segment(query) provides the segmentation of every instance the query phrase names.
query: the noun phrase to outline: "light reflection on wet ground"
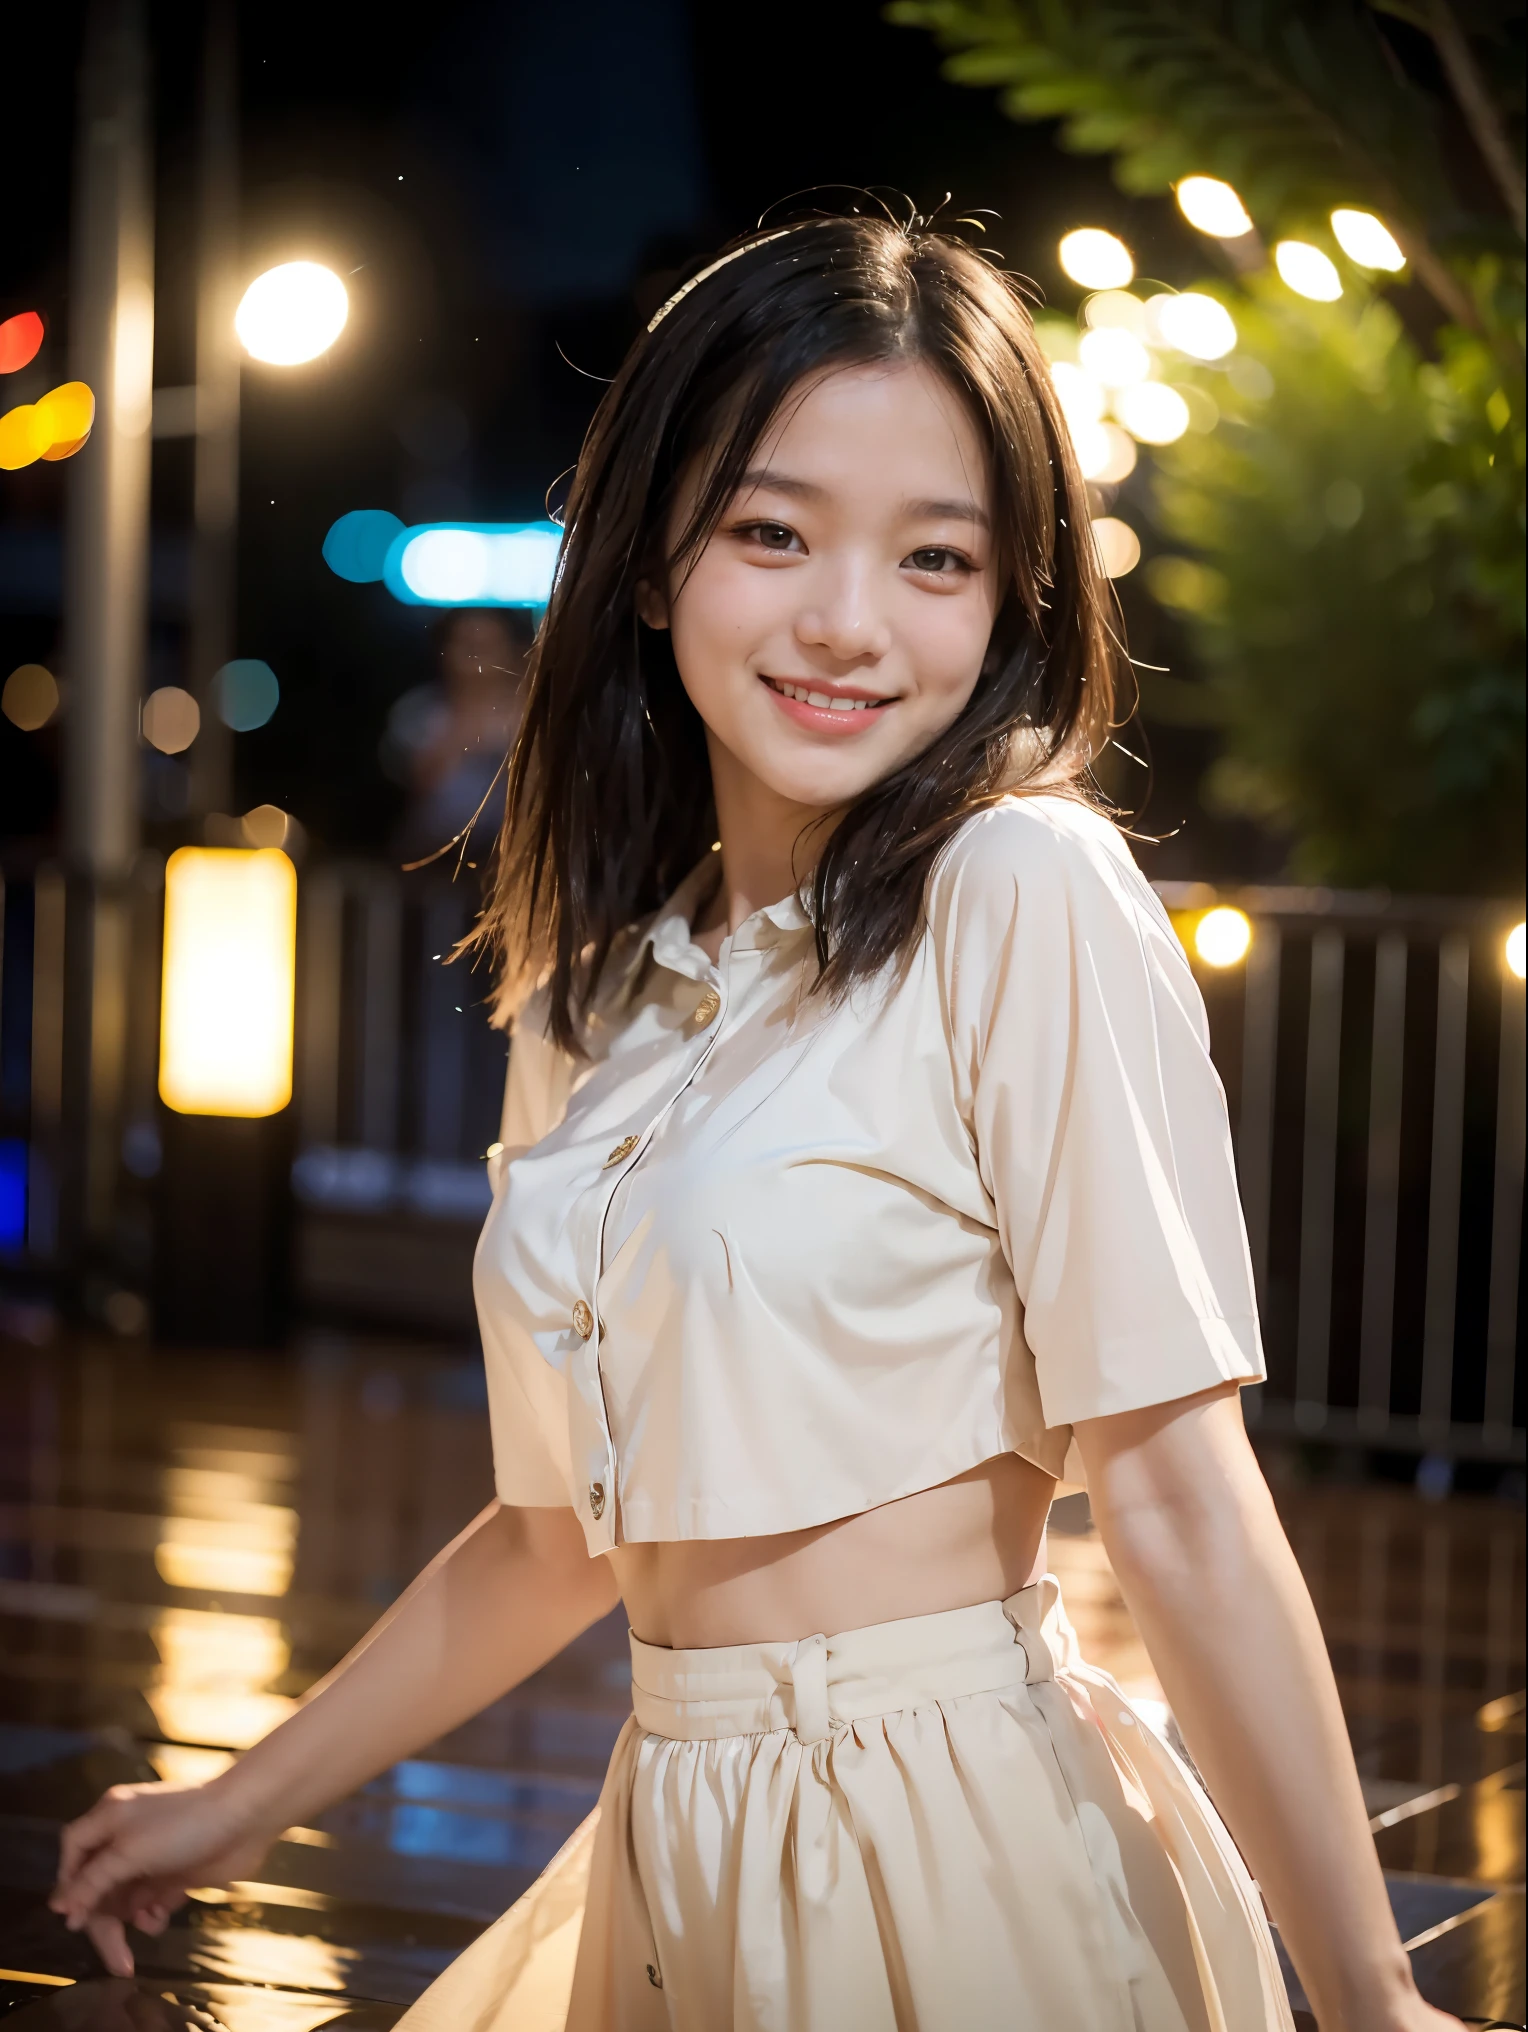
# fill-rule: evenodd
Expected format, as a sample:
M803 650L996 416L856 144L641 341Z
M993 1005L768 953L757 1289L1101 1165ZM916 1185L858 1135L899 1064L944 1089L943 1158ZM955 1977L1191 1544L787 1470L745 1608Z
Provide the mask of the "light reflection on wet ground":
M139 1942L140 1980L109 1984L40 1902L51 1879L58 1826L118 1780L206 1776L275 1723L491 1493L485 1408L475 1353L313 1333L287 1358L185 1355L94 1342L48 1350L0 1344L0 2004L18 2026L260 2032L383 2028L537 1873L594 1803L608 1753L629 1706L629 1673L620 1618L606 1619L526 1686L276 1845L256 1881L197 1895L160 1942ZM1470 1499L1426 1506L1409 1491L1285 1488L1280 1495L1333 1652L1396 1909L1430 1995L1458 2010L1523 2017L1523 1535L1521 1507ZM1085 1648L1142 1701L1161 1696L1080 1498L1058 1508L1051 1557Z

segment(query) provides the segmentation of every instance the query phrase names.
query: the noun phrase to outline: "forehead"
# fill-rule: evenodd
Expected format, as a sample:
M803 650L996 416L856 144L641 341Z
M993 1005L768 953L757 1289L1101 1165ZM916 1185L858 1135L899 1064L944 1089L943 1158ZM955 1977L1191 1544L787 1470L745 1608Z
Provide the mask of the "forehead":
M966 402L937 370L923 361L856 363L815 374L792 391L761 440L749 466L780 469L838 490L856 483L900 496L946 493L956 486L983 499L988 494L990 463L987 447Z

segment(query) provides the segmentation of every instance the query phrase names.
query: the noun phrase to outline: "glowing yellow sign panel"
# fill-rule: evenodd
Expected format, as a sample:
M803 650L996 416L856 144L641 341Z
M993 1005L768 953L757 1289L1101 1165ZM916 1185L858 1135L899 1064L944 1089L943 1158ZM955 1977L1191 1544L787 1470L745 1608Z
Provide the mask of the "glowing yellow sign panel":
M168 1106L180 1113L260 1118L278 1112L290 1100L292 1084L295 965L296 877L292 862L279 850L182 848L167 863L159 1092Z

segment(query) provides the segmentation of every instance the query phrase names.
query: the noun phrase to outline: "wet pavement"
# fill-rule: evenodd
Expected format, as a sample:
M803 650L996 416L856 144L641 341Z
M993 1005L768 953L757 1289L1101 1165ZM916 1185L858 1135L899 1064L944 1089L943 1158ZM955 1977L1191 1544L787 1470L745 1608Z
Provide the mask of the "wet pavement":
M109 1341L0 1342L0 2009L7 2030L265 2032L385 2028L456 1953L523 1890L594 1803L609 1750L630 1704L623 1626L611 1616L518 1691L277 1844L257 1881L197 1893L160 1941L135 1940L141 1972L133 1984L102 1980L88 1948L45 1910L59 1827L114 1781L201 1776L272 1726L492 1492L480 1364L472 1349L309 1331L285 1357L170 1353ZM1522 1503L1469 1496L1428 1504L1408 1489L1305 1487L1284 1475L1279 1495L1332 1649L1396 1909L1427 1995L1459 2012L1523 2019L1523 1561ZM1143 1701L1161 1697L1080 1498L1059 1507L1051 1555L1086 1650Z

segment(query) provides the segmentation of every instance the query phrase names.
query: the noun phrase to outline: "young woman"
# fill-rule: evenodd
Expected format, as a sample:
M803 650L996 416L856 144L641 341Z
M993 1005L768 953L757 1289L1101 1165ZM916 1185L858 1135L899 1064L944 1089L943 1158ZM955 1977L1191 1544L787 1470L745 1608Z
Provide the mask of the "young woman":
M704 270L656 316L599 408L571 493L563 565L536 653L489 924L521 1007L477 1277L499 1495L293 1718L208 1786L119 1788L66 1832L56 1906L125 1968L124 1917L154 1931L188 1884L250 1875L271 1839L504 1693L621 1598L632 1626L634 1715L616 1747L600 1808L533 1889L406 2016L409 2032L839 2032L1257 2032L1291 2023L1253 1871L1327 2032L1433 2032L1452 2023L1419 2000L1390 1914L1319 1629L1238 1416L1237 1387L1263 1374L1224 1111L1193 980L1164 914L1086 785L1110 725L1114 655L1082 484L1028 314L1010 281L956 240L852 217L759 234ZM1044 1562L1046 1507L1070 1461L1229 1837L1196 1780L1078 1651Z

